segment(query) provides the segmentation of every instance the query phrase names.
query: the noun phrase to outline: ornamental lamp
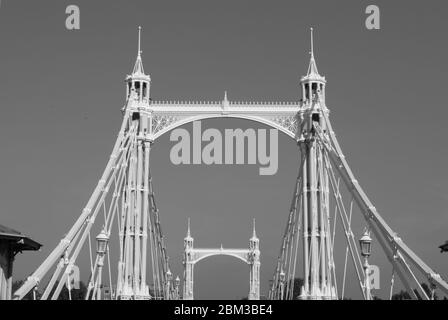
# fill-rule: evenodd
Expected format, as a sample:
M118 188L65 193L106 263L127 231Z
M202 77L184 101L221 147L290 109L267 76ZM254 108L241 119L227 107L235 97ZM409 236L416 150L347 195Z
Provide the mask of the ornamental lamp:
M359 241L361 250L361 255L366 258L370 257L371 251L372 240L368 231L366 230L364 234Z
M103 231L96 237L97 243L97 253L101 255L104 255L106 252L109 239L109 238L106 232L104 231Z

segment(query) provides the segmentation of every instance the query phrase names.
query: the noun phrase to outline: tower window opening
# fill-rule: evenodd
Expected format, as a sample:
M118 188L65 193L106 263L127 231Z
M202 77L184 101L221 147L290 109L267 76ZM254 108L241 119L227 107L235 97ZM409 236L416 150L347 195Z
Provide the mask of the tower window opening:
M136 121L140 119L140 113L136 112L135 111L132 115L132 121Z
M320 115L316 113L312 115L312 120L313 122L317 122L320 123Z
M318 87L317 83L313 83L312 86L312 93L314 99L314 95L317 94Z
M142 93L143 98L146 98L147 96L147 84L145 83L143 83L143 95Z
M138 95L141 96L141 87L140 82L136 82L135 84L135 88Z

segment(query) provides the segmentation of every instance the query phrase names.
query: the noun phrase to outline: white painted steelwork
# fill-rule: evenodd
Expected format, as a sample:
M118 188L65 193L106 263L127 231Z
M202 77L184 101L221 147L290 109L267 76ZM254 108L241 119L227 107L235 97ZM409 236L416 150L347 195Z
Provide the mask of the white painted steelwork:
M240 260L249 265L250 269L249 276L249 289L248 300L260 300L260 250L259 239L256 234L255 226L255 222L254 220L253 234L250 240L248 249L231 249L220 247L222 248L194 248L194 240L191 235L190 226L190 219L188 225L188 230L187 235L184 240L184 257L183 261L184 269L184 281L183 300L194 300L194 265L207 258L214 256L231 256Z
M300 84L302 99L296 102L284 103L232 102L225 93L223 100L218 102L159 102L151 100L151 77L144 72L140 44L140 28L138 56L132 74L126 78L126 104L123 110L123 123L111 156L103 175L81 215L59 244L14 295L14 299L21 299L36 286L45 287L42 299L57 299L69 277L83 247L89 247L91 266L89 289L86 299L102 299L101 290L103 282L103 265L107 262L109 288L114 288L112 299L171 299L179 297L178 288L173 284L150 172L150 147L159 137L173 129L193 121L215 118L240 118L271 126L297 141L300 154L300 167L286 229L283 238L279 257L269 294L269 299L344 299L348 273L347 264L350 259L353 264L353 274L363 297L369 299L366 288L367 279L352 227L354 218L361 217L393 266L390 294L392 297L395 273L412 298L431 299L436 289L448 296L448 284L417 256L386 223L366 195L350 169L337 140L329 119L330 112L326 104L326 79L319 74L314 54L314 42L312 36L311 57L307 75L301 78ZM338 281L335 266L334 248L338 222L346 244L343 278ZM106 251L93 256L91 238L95 228L110 240ZM112 238L118 234L119 254L114 263L118 263L118 274L114 284L110 269ZM192 287L192 269L187 268L191 274L184 285L184 296L188 298ZM215 251L196 251L190 265ZM259 283L251 287L250 298L259 297ZM295 288L295 278L303 278L304 282L301 289ZM248 252L227 251L222 252L238 257ZM427 282L432 291L429 295L423 288L421 282ZM251 283L259 277L258 271L254 271ZM118 232L112 231L112 226L116 223ZM46 275L51 275L47 283L43 282Z

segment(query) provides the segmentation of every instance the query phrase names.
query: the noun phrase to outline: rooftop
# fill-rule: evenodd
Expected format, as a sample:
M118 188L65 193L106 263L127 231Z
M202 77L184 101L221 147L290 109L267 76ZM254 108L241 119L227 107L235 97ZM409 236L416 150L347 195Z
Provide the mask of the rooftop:
M13 249L18 252L25 251L36 251L38 250L43 246L37 242L17 231L6 226L0 225L0 242L7 241L14 243Z

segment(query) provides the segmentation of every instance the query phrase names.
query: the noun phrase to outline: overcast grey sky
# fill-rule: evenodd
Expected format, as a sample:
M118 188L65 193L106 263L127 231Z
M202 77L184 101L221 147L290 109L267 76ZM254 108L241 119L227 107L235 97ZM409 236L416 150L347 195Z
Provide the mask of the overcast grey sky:
M327 77L327 100L333 125L354 173L387 222L421 258L443 275L448 277L448 257L439 253L437 246L448 239L447 201L446 84L448 47L446 41L447 1L264 1L207 1L203 0L177 1L42 1L3 0L0 9L0 205L0 223L24 232L43 244L41 252L18 256L15 275L21 279L38 266L69 229L85 205L106 164L119 128L125 95L124 76L131 72L137 51L136 26L143 25L144 68L152 77L152 97L157 100L221 100L226 89L232 101L297 101L300 97L298 82L307 69L309 58L309 27L314 25L316 57L320 73ZM294 141L282 134L279 138L279 171L275 177L258 176L258 166L185 166L175 167L168 162L171 143L167 134L154 146L151 163L163 227L174 274L181 274L181 257L187 217L192 218L192 230L196 246L246 247L250 236L252 218L256 218L262 251L262 294L266 294L285 226L298 164L298 152ZM195 292L197 298L240 298L248 293L248 269L239 261L224 256L202 262L196 267ZM366 6L373 3L381 8L381 31L368 31L364 26ZM65 7L75 3L81 8L81 31L65 30ZM222 128L264 128L241 120L209 120L204 126ZM384 266L384 257L376 245L371 262ZM387 271L381 281L385 287L389 276Z

